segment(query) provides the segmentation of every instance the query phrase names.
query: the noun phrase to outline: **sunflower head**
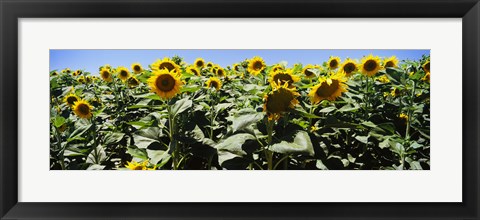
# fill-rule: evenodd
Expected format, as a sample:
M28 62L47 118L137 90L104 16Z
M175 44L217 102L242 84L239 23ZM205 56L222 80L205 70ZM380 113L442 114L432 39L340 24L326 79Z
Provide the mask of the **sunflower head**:
M284 71L285 69L282 65L276 64L278 65L273 66L270 71L269 73L272 74L275 72L280 71Z
M154 92L160 97L165 99L169 99L174 97L179 93L183 83L180 78L182 76L177 72L173 72L176 70L169 71L166 69L162 69L160 70L155 70L152 75L148 80L148 84L150 87L152 92Z
M72 107L75 114L79 117L88 119L92 117L92 110L93 108L87 101L83 100L79 100L74 103L73 107Z
M140 81L134 76L130 76L127 80L128 86L131 88L133 88L139 85L140 83Z
M249 60L248 65L248 69L247 67L248 72L256 76L257 75L263 70L266 68L266 65L264 61L261 57L256 56Z
M375 75L376 73L382 69L382 67L380 64L380 58L377 56L374 57L371 53L370 55L364 57L361 62L360 66L360 70L364 75L371 76Z
M136 74L138 74L142 72L143 70L143 68L140 63L136 62L138 63L133 63L131 66L132 71Z
M214 64L211 62L207 62L206 67L208 68L212 68Z
M347 58L342 64L340 68L340 72L341 72L347 76L348 77L352 76L354 73L358 71L358 67L357 63L353 60L349 58Z
M90 84L93 80L91 76L86 76L85 78L85 82L88 84Z
M275 72L271 72L270 76L269 77L269 81L271 85L275 84L281 86L282 86L285 84L290 85L288 86L293 87L293 83L297 82L301 79L293 74L291 69L288 70L278 70Z
M81 99L76 95L72 93L68 94L66 97L65 95L64 102L69 106L73 106L75 102L76 102Z
M148 168L147 169L148 164L148 160L145 161L141 163L139 163L135 161L129 162L127 160L127 165L125 165L125 167L130 169L131 170L147 170Z
M272 87L272 91L265 95L264 100L263 111L266 112L269 120L277 120L281 117L283 113L287 112L289 109L293 109L299 102L296 98L301 95L296 92L295 88L289 88L287 83L282 86L273 83Z
M112 75L110 71L110 69L103 67L100 71L100 76L103 80L107 82L111 82L113 80Z
M65 73L70 74L71 72L72 71L68 68L66 68L62 70L62 73Z
M344 74L336 73L327 78L326 77L322 77L317 85L313 86L309 94L311 100L313 104L316 104L323 100L328 100L333 101L337 98L342 95L342 93L346 92L347 85L345 83L346 80Z
M206 83L206 87L209 88L215 88L217 91L220 90L221 86L222 86L222 82L216 77L210 77L208 81Z
M316 69L317 69L316 67L310 64L307 65L303 68L302 73L304 76L304 77L308 78L312 78L316 77L316 75L314 71L311 70Z
M77 80L78 82L84 84L86 81L84 76L80 76Z
M200 76L201 74L200 75L200 70L195 66L189 66L188 68L187 66L186 72L189 73L193 75Z
M390 94L392 97L395 97L400 95L401 94L401 90L396 87L392 87Z
M341 61L339 57L335 56L330 56L329 60L327 61L327 65L328 69L333 70L337 69L339 66Z
M399 118L399 119L405 123L406 125L408 120L408 115L404 113L402 113L398 116Z
M384 74L384 75L381 76L376 79L378 81L382 83L389 83L390 81L388 77Z
M201 69L205 67L205 62L203 58L198 58L194 61L194 65L199 69Z
M397 56L392 56L384 60L384 68L391 67L397 67L399 62L397 58L395 57Z
M240 72L241 70L241 66L242 68L241 64L237 63L236 62L233 66L233 70L237 72Z
M213 69L215 74L219 77L224 77L226 76L226 72L225 69L224 69L221 67L217 65L218 66L213 67L215 68Z
M422 65L423 70L427 73L430 73L430 61L429 60Z
M130 73L128 69L128 68L121 66L116 69L118 78L119 78L124 82L130 77Z
M82 74L82 71L80 70L75 70L77 71L73 72L73 76L77 76Z
M430 72L427 72L423 78L421 79L424 81L430 83Z
M159 59L151 65L153 71L166 69L170 72L176 73L180 73L180 66L178 65L172 60L167 57L166 57L162 60Z
M49 74L52 76L57 76L58 74L58 72L56 71L54 71Z

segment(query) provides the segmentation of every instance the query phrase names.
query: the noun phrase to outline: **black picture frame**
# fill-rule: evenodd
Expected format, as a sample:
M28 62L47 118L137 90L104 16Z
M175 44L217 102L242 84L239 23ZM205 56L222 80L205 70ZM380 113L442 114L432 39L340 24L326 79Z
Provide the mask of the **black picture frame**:
M144 0L140 1L130 0L111 1L107 0L0 0L1 27L0 92L0 219L188 219L356 219L479 219L479 139L479 78L480 5L477 0L283 0ZM462 18L462 49L463 56L462 71L463 131L462 135L463 151L463 203L457 203L28 203L18 202L18 112L18 18L48 18L68 17L79 18L128 17L210 17L214 18L231 17L276 17L295 18L325 17L336 18L344 17L399 18L442 18L449 17ZM449 120L461 120L450 116ZM443 124L448 126L448 119Z

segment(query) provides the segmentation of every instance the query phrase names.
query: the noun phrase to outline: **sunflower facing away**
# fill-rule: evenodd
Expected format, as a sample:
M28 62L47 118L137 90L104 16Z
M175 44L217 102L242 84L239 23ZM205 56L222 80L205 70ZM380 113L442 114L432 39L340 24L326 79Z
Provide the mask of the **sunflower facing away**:
M172 98L180 92L180 88L182 87L183 83L180 78L182 76L178 72L174 72L174 70L170 71L166 69L160 70L155 70L152 76L148 79L148 83L151 89L151 91L156 93L160 97L166 99Z
M222 85L221 81L216 77L210 77L208 81L206 83L206 87L209 88L215 88L217 91L220 90L220 89Z
M76 102L75 102L72 108L73 108L74 113L79 117L88 119L92 117L92 111L93 107L86 101L84 100L80 100Z
M339 57L334 56L330 56L330 58L327 62L328 69L333 70L338 68L340 64L341 61Z
M176 73L180 73L180 68L177 64L167 57L166 57L162 60L158 59L156 62L151 65L153 71L166 69L170 72Z
M64 102L69 106L73 106L73 104L79 100L81 99L76 95L72 93L70 95L69 93L66 97L65 95Z
M344 73L347 77L349 77L353 75L354 73L358 71L358 66L355 60L353 60L349 58L347 58L342 64L340 68L340 72Z
M397 58L395 57L397 56L392 56L384 60L384 66L385 68L390 67L397 67L399 62Z
M205 62L203 58L198 58L194 61L194 65L199 69L201 69L205 67Z
M293 83L297 82L301 79L297 76L293 75L291 70L279 70L275 72L271 72L269 79L270 84L276 84L280 86L287 84L291 87L293 87Z
M186 72L189 73L193 75L200 76L200 74L201 76L200 71L197 67L193 66L189 66L188 68L187 66Z
M430 73L430 61L425 62L422 66L423 70L427 73Z
M128 69L125 67L121 66L116 69L117 70L117 74L118 78L119 78L124 82L130 77L130 73Z
M107 82L111 82L113 80L112 75L110 71L110 69L103 67L100 71L100 76L103 80Z
M143 70L143 68L140 63L133 63L131 66L131 68L135 74L138 74L142 72Z
M266 68L266 65L264 61L261 57L256 56L249 60L248 65L248 72L256 76L257 75L263 70Z
M272 86L272 91L265 95L264 102L263 111L266 112L269 120L277 120L281 117L283 113L287 112L289 109L293 109L299 102L296 98L301 95L296 92L295 88L289 88L287 83L282 86L278 85L275 82Z
M343 92L346 92L347 85L343 82L347 81L344 75L345 74L337 73L327 78L323 77L319 80L319 84L313 86L309 94L310 97L313 104L316 104L323 100L328 100L333 101L337 98L342 95Z
M134 76L130 76L127 80L128 86L131 88L138 86L140 83L138 79Z
M316 69L315 66L314 66L310 64L307 65L303 68L302 73L305 77L310 79L316 77L316 75L314 71L311 70Z
M377 56L374 57L371 53L370 55L363 57L360 66L360 70L364 75L371 76L375 75L378 71L382 69L382 67L380 64L380 58Z

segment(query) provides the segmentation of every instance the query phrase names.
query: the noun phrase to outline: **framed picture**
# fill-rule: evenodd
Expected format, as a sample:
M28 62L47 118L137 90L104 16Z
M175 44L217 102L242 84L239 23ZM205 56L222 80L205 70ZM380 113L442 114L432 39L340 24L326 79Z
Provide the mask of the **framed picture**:
M308 219L478 219L479 185L478 117L479 29L480 7L477 0L461 1L438 0L396 1L218 1L121 1L53 0L23 1L1 1L2 15L0 97L1 219L92 219L115 218L138 219L234 219ZM434 74L430 79L431 60Z

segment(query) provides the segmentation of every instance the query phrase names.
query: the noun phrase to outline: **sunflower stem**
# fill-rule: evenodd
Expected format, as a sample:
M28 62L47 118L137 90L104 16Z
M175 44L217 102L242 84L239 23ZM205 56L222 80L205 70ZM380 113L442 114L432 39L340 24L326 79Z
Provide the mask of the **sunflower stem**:
M169 101L167 101L168 118L169 126L169 130L170 146L173 151L172 150L173 169L176 170L177 170L179 164L178 161L178 151L174 135L174 118L171 111L171 107Z
M405 138L407 140L409 140L410 136L409 134L410 132L411 120L412 112L410 108L409 107L407 114L407 118L406 122L407 122ZM414 103L413 103L415 95L416 85L416 81L413 81L413 86L412 93L410 99L410 105L408 106L413 106Z
M267 146L264 151L266 158L267 162L268 170L272 170L273 168L273 152L268 149L268 146L270 146L272 142L273 126L275 122L272 120L267 119L267 134L268 132L267 141Z

